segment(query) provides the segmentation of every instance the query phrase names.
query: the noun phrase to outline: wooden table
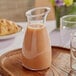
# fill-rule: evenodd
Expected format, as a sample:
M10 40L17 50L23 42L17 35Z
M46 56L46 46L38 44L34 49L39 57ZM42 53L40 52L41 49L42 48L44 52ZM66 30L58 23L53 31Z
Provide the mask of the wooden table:
M18 61L19 60L21 60L22 53L21 52L22 49L20 48L21 49L16 49L7 53L3 54L0 58L0 71L3 76L68 76L68 74L70 71L70 50L65 48L53 46L52 49L53 55L53 59L52 66L48 69L41 71L34 71L28 70L24 68L23 67Z

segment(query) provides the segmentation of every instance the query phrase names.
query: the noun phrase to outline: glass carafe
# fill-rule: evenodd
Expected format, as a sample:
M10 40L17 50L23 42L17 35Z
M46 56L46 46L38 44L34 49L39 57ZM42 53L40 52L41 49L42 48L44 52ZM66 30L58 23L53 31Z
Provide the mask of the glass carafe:
M23 66L28 69L33 70L41 70L49 68L51 65L52 57L52 53L51 49L50 42L49 34L46 28L45 21L46 23L46 18L50 10L50 8L48 7L37 7L39 8L35 8L30 10L26 12L27 20L27 28L24 39L22 50L23 57L22 58Z

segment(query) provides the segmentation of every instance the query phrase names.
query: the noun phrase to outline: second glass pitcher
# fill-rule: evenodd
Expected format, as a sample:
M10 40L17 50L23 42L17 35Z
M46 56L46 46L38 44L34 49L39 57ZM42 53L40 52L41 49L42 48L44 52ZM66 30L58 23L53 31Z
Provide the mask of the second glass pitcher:
M50 41L49 34L46 28L45 21L46 23L46 18L50 10L50 8L48 7L37 7L39 8L35 8L30 10L26 12L27 20L28 21L27 24L27 28L24 39L22 50L23 58L22 57L23 66L31 70L41 70L49 68L51 66L52 58L52 52L50 44Z

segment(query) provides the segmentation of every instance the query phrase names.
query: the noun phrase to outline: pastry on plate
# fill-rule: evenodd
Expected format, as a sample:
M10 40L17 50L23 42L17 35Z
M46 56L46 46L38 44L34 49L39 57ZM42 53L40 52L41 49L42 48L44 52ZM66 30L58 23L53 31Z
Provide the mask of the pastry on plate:
M5 19L0 19L0 36L8 35L13 34L20 31L21 29L21 27L16 24L15 23L15 22Z

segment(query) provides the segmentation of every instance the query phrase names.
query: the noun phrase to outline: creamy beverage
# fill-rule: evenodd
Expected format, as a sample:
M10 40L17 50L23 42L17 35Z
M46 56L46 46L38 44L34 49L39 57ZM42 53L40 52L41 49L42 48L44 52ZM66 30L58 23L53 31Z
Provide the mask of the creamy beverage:
M49 35L45 26L46 25L40 24L31 24L33 25L28 25L27 28L24 39L22 50L23 57L22 58L23 65L27 68L33 70L42 70L50 67L51 66L52 56L52 51L50 45L50 40Z

